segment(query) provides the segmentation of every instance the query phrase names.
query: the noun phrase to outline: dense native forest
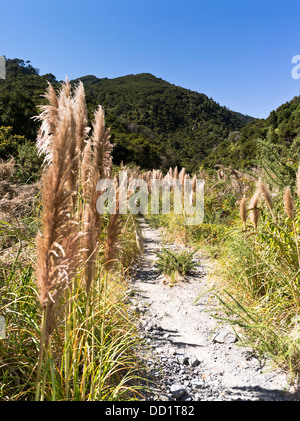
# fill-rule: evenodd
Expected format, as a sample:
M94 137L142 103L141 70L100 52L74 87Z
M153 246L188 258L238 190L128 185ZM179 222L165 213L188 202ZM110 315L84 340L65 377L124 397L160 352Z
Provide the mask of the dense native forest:
M261 139L283 148L292 148L300 130L300 97L296 97L272 112L267 119L255 119L230 110L218 104L206 95L175 86L150 74L145 74L129 75L113 79L85 76L70 82L74 87L80 79L84 84L89 117L92 118L92 111L97 104L102 104L106 115L107 126L111 128L112 142L115 146L113 156L115 164L127 164L132 163L146 169L159 168L166 171L170 167L184 167L191 173L201 168L210 169L219 164L245 170L256 165L260 149L256 139ZM58 88L59 83L53 74L39 75L39 70L34 68L30 63L19 59L7 59L7 80L0 80L0 126L12 128L1 130L0 158L12 155L18 160L24 151L24 144L28 144L25 152L30 153L29 144L35 140L39 123L32 118L39 113L39 106L45 102L43 97L48 81Z
M133 314L127 305L130 300L127 284L143 250L143 240L138 218L120 213L99 215L96 211L97 181L107 177L113 179L120 167L128 170L129 178L146 180L149 186L154 179L179 180L183 188L186 178L205 179L204 222L198 225L186 226L184 213L180 216L171 209L169 214L144 214L144 218L151 229L159 228L166 244L179 244L184 247L182 253L163 250L158 257L158 270L167 275L171 286L184 287L183 274L194 265L193 256L199 250L215 263L208 268L208 280L212 282L211 294L218 305L214 306L215 318L236 327L240 345L251 346L259 357L268 356L279 366L291 374L291 379L299 379L300 367L300 247L300 171L299 158L300 136L300 96L273 110L267 119L257 119L226 108L204 94L178 87L147 73L110 79L85 76L73 81L58 81L53 74L40 75L38 69L21 59L7 59L7 78L0 81L0 306L6 322L6 341L0 341L0 400L121 400L141 398L141 364L138 352L140 341L135 324L140 312ZM44 157L39 155L41 144L52 159L44 166ZM40 144L36 140L42 126L47 131ZM196 186L188 200L193 203ZM128 197L134 192L128 185Z

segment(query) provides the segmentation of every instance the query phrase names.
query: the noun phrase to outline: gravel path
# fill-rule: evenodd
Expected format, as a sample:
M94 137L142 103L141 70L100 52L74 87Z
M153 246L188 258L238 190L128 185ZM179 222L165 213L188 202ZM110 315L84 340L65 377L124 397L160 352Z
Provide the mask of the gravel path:
M159 230L152 229L144 221L140 223L145 241L145 254L131 283L132 309L139 317L139 331L146 345L142 347L142 357L148 368L149 377L155 381L150 393L145 399L152 401L243 400L256 400L273 401L300 400L294 389L288 386L288 380L285 374L271 368L270 364L258 361L251 350L237 346L237 338L229 326L222 326L208 313L213 307L213 302L209 298L209 287L206 276L207 264L199 254L194 255L198 265L195 273L171 287L164 277L155 270L154 264L156 257L155 253L161 249L161 239ZM196 304L194 299L203 294ZM177 248L173 245L168 245L172 250Z

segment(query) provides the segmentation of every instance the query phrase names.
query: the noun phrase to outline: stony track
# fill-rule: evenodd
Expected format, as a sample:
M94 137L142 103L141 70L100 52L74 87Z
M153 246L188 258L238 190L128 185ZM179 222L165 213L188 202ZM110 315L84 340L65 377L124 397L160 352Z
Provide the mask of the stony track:
M268 401L278 401L299 400L299 396L293 387L288 384L288 379L285 373L275 370L268 361L259 361L252 350L238 346L238 339L229 326L220 326L217 320L210 315L215 306L210 297L207 275L207 262L198 254L194 256L197 261L197 269L193 275L171 286L162 275L157 272L154 265L156 254L162 247L160 231L149 227L143 220L141 223L142 233L145 240L145 254L131 282L131 310L138 315L138 328L144 344L142 348L141 355L147 367L148 376L154 383L149 394L145 399L152 401L200 401L214 400L236 401L234 400L251 401L259 400ZM179 246L168 245L172 250ZM200 294L201 298L194 302Z

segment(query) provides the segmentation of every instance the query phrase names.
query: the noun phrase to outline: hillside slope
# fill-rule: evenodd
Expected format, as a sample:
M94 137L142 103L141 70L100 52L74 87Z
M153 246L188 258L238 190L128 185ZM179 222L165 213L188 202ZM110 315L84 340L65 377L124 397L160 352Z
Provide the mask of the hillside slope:
M148 73L110 79L104 78L100 79L94 76L85 76L79 79L84 83L90 120L92 116L92 110L99 104L103 105L106 115L106 123L112 130L112 140L115 144L114 154L114 163L134 163L144 168L158 168L167 169L171 166L184 166L191 172L199 168L204 158L233 131L240 130L253 118L229 110L221 106L205 95L173 85ZM42 75L28 62L18 59L7 59L7 80L0 80L0 126L13 126L13 134L22 135L34 142L38 126L32 117L39 112L38 106L44 103L43 94L49 81L57 88L59 83L53 74ZM78 80L71 81L74 86Z
M300 140L300 96L296 96L292 100L287 102L271 112L267 119L258 119L251 122L244 126L241 130L231 134L228 138L213 148L204 161L204 166L211 169L215 165L221 164L225 166L231 166L235 168L244 169L257 165L263 159L268 157L261 155L268 153L272 150L275 155L275 159L287 157L287 161L291 156L295 158L298 164ZM267 152L263 151L256 139L260 139L268 144Z
M80 78L85 87L88 103L95 105L99 103L103 105L106 112L108 124L112 127L113 140L116 144L114 156L117 162L123 161L128 162L133 161L145 168L159 167L166 168L177 165L184 166L190 171L197 170L200 166L202 161L214 147L224 140L232 131L239 130L253 118L227 110L205 95L182 88L171 84L150 74L145 73L136 75L130 75L113 79L99 79L94 76L87 76Z

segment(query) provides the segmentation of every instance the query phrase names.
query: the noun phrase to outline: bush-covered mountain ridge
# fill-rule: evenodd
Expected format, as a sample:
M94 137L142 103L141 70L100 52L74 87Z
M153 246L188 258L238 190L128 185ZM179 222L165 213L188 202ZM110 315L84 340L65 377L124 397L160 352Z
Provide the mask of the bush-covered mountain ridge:
M295 96L292 100L283 104L271 112L269 116L265 119L256 119L245 125L239 132L231 133L229 137L212 149L211 153L204 159L204 167L211 168L220 164L240 169L248 169L262 163L261 161L267 159L267 154L279 157L296 160L298 163L300 142L300 96ZM265 145L262 149L261 143Z
M239 130L252 118L229 110L221 106L205 95L173 85L148 73L144 73L108 79L90 75L71 81L74 86L80 79L85 87L90 120L93 118L92 111L99 103L105 108L107 126L111 127L112 140L115 145L114 152L114 162L134 163L144 168L160 167L164 169L177 165L180 167L184 166L190 171L197 170L203 160L213 148L226 138L232 131ZM39 113L38 106L44 103L43 95L48 81L58 88L59 83L53 74L39 75L39 71L28 62L18 59L7 59L7 78L0 81L0 126L13 126L13 134L25 136L29 141L34 141L39 124L32 117Z
M151 167L157 167L168 168L176 165L185 167L190 171L198 169L202 161L211 149L227 137L231 131L239 130L248 122L254 119L229 110L225 107L222 107L212 99L203 94L173 85L148 73L143 73L110 79L105 78L99 79L94 76L86 76L72 82L82 81L85 87L88 103L94 105L98 103L103 104L107 117L108 125L112 127L113 140L116 145L114 156L116 160L134 161L144 168Z
M149 73L143 73L109 79L88 75L70 82L75 86L80 79L84 84L90 121L93 119L93 111L99 103L104 107L107 127L111 127L112 141L115 145L113 155L115 163L134 163L146 169L159 168L166 170L171 166L185 167L190 174L201 167L213 169L216 165L231 166L238 169L245 169L256 165L260 153L257 140L259 138L283 147L292 146L300 133L300 96L295 98L272 111L267 119L256 119L228 109L202 93L195 92L172 84ZM12 126L12 131L2 132L20 136L7 139L0 139L0 158L7 158L9 154L20 153L17 143L26 140L34 143L39 124L32 117L39 113L39 105L45 103L43 96L49 80L55 88L59 88L60 84L53 74L40 75L38 70L29 63L19 59L7 59L7 78L0 81L0 126Z

